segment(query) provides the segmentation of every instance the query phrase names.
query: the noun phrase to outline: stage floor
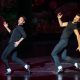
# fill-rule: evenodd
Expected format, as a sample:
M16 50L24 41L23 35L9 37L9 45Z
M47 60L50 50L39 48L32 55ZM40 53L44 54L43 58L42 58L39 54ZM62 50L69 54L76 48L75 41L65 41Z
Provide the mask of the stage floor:
M15 64L12 62L10 62L10 65L12 69L13 73L11 75L7 75L3 74L5 73L5 67L1 62L0 69L0 80L80 80L80 72L73 69L73 68L72 64L66 62L62 62L63 67L65 68L65 72L62 74L56 74L55 67L54 66L54 62L53 64L50 56L46 56L48 57L43 57L31 58L24 60L26 62L30 64L31 66L31 73L29 74L25 72L23 68L19 65Z

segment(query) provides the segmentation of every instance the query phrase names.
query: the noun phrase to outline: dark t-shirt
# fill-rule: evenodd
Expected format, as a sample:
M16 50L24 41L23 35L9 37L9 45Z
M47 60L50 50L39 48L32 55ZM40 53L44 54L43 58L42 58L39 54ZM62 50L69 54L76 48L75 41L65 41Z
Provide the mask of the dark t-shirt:
M63 30L61 37L61 39L69 39L69 38L74 31L74 29L78 28L77 27L77 26L76 22L75 24L72 24L72 22L69 22L67 27Z
M12 32L9 42L9 43L18 41L18 39L19 41L21 37L26 38L26 34L22 26L16 26L16 27Z

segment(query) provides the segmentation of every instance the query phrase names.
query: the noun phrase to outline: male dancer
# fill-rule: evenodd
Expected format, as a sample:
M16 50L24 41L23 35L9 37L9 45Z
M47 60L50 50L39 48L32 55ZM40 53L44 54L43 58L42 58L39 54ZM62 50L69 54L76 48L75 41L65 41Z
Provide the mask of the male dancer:
M18 24L14 30L12 31L9 29L8 24L9 23L5 22L3 24L5 28L6 28L9 33L11 33L11 35L10 39L8 43L8 45L4 51L1 57L2 60L5 64L7 69L6 70L6 74L11 74L11 69L9 65L7 57L11 54L12 54L12 60L16 63L20 64L21 65L25 68L25 70L29 71L29 65L25 63L20 59L17 57L17 53L16 49L20 44L26 37L26 33L24 31L23 27L22 27L25 22L26 18L23 16L21 16L18 20Z
M78 48L76 49L80 51L80 38L79 33L77 29L77 24L75 23L79 22L80 18L80 15L78 14L75 16L72 22L62 22L61 18L62 18L63 15L60 13L59 12L57 16L60 26L61 27L65 27L65 29L64 29L59 42L54 49L51 54L53 59L54 59L55 64L57 68L57 73L59 73L63 72L63 68L61 64L60 63L59 59L58 58L58 53L60 53L63 49L62 58L62 59L66 60L72 63L73 65L74 63L75 68L79 69L79 66L77 62L74 62L76 61L70 58L71 57L66 56L67 51L66 46L67 48L69 38L73 32L75 33L78 43Z

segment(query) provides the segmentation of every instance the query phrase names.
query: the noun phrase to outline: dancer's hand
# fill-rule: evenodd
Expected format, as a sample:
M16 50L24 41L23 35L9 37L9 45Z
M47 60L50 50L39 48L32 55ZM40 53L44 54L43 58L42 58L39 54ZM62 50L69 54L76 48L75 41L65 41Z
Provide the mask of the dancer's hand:
M62 13L58 13L57 16L58 18L62 18L63 14Z
M78 51L80 52L80 46L77 46L79 47L75 50Z
M17 47L19 44L18 40L17 42L14 42L14 46Z
M7 21L3 22L4 27L7 28L8 27L8 23L6 22Z

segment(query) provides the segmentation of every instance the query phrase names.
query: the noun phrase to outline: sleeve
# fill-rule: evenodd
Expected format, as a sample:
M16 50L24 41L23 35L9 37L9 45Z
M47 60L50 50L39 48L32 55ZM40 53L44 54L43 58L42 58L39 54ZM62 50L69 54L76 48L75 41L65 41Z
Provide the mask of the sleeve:
M74 24L74 25L73 29L77 29L77 24Z
M20 28L18 29L21 34L23 38L26 38L26 34L23 28Z
M73 30L76 29L77 29L77 24L76 23L74 24L71 23L73 22L69 21L69 25L73 25L71 26Z

